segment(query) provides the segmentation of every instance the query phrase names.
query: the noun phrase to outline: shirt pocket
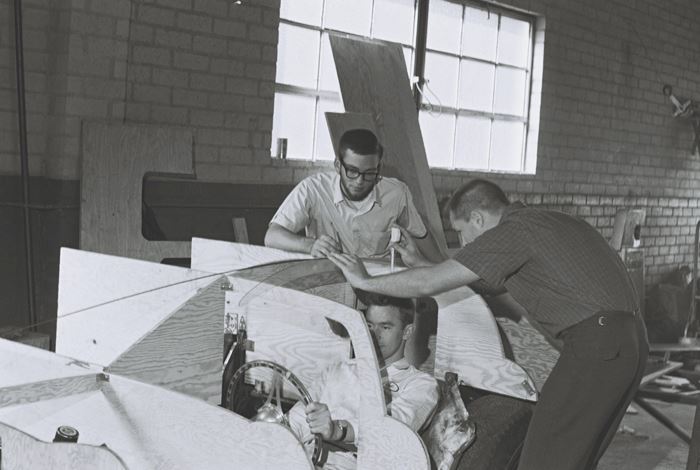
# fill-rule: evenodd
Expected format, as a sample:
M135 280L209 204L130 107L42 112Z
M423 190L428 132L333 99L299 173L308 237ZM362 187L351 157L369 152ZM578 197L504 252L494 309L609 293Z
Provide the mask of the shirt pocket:
M388 246L391 235L390 231L375 231L367 229L369 230L356 230L354 233L358 248L358 256L362 257L377 256L385 256L388 252Z

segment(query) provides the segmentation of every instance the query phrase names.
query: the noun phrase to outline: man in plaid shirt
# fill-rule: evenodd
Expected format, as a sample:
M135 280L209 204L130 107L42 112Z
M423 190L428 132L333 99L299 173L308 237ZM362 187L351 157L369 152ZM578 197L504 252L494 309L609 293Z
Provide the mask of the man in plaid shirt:
M328 257L339 266L354 287L373 292L403 297L427 296L466 285L481 279L494 286L502 286L525 308L531 320L546 333L562 341L563 347L560 358L542 389L525 441L519 466L519 470L543 470L592 469L610 442L642 378L648 350L646 331L638 309L639 300L623 263L601 235L585 221L560 212L529 208L520 202L510 203L501 189L487 180L472 180L454 194L448 206L451 224L460 234L463 248L450 259L434 265L423 258L406 235L404 245L396 246L403 259L415 268L398 273L370 278L360 260L350 255L334 254Z

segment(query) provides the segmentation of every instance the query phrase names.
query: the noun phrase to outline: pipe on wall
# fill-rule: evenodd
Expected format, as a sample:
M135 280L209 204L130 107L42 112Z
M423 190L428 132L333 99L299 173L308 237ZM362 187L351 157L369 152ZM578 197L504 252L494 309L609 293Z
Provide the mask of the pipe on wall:
M30 191L27 137L24 71L23 40L22 0L14 0L15 53L16 69L16 83L18 106L18 119L21 174L23 195L24 228L25 240L26 274L29 320L30 325L36 324L37 320L35 308L34 285L30 204L29 195Z

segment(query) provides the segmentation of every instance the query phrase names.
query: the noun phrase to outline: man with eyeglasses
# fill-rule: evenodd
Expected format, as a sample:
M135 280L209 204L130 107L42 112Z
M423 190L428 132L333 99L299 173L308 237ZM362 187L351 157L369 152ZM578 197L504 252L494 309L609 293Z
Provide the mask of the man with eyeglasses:
M354 129L345 132L339 142L338 156L335 161L335 172L324 172L307 177L296 186L282 204L272 219L265 237L265 246L297 252L308 253L315 257L325 257L332 253L349 253L365 258L385 257L388 253L392 226L396 225L403 228L416 240L422 253L429 258L433 258L437 250L413 202L408 187L400 180L381 176L381 163L383 149L373 132L366 129Z

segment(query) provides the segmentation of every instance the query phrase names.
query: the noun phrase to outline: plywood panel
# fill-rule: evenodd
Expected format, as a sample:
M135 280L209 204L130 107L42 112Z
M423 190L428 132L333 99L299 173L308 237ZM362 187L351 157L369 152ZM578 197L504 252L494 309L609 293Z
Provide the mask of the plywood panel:
M85 361L106 366L110 364L169 315L181 307L201 289L207 286L218 276L178 267L70 249L62 248L60 263L56 352Z
M0 393L0 407L16 405L76 394L94 391L99 389L99 381L96 375L87 375L58 378L2 388L2 393Z
M192 269L213 273L223 273L247 268L263 264L296 259L313 259L310 255L296 253L260 246L199 238L192 238L191 265Z
M215 281L190 299L182 306L109 365L109 373L116 373L203 399L215 405L221 403L222 362L223 338L222 325L224 301L224 292L221 288L221 281Z
M2 467L13 470L57 469L91 470L95 469L108 470L126 470L126 466L116 454L106 446L101 446L67 443L59 443L55 444L41 441L26 433L0 422L0 440L2 451Z
M187 257L189 253L189 242L163 242L147 241L141 233L143 177L148 173L178 174L182 176L194 177L191 130L180 128L84 122L82 132L82 158L80 236L80 248L87 250L154 261L172 257Z
M96 446L104 444L124 460L126 468L156 470L214 468L269 469L289 468L311 470L311 465L300 444L287 428L276 424L251 422L231 412L171 391L113 375L99 391L16 406L0 408L0 422L6 423L40 440L50 441L59 425L69 424L80 431L79 443ZM31 468L73 468L69 466L52 467L30 467Z
M477 388L533 401L537 399L535 384L522 367L506 358L500 339L495 320L483 299L465 287L436 296L439 307L439 316L435 362L435 376L442 379L447 372L456 372L460 381Z
M385 165L407 184L413 195L416 207L426 221L428 227L441 250L446 251L445 237L424 146L401 46L372 40L344 37L339 34L331 34L330 39L345 108L349 112L371 114L377 126L378 136L386 150Z
M47 351L7 340L0 339L0 388L9 388L37 382L73 377L88 376L93 377L101 372L101 368L66 357L53 354L47 355Z
M85 361L108 367L110 371L174 389L214 403L220 403L223 340L224 298L225 292L220 288L229 282L223 277L177 267L75 250L63 249L62 254L59 285L59 308L57 330L57 352Z
M526 318L523 318L517 323L507 318L499 318L498 321L506 334L511 344L516 362L522 366L529 374L539 391L541 389L551 372L559 357L559 352L547 341L543 335L532 326Z

